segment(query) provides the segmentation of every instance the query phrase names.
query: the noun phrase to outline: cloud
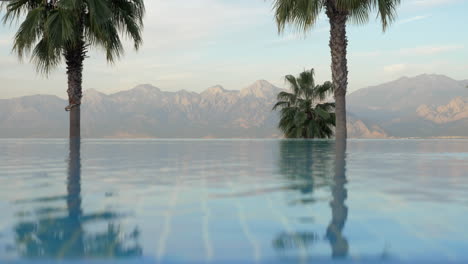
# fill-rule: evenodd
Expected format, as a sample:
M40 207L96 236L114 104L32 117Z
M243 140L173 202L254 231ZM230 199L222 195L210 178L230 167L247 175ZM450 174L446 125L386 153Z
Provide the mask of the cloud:
M433 55L441 53L454 51L464 49L464 45L456 44L449 44L445 45L432 45L420 46L412 48L405 48L397 50L393 50L385 51L381 50L367 51L351 52L349 56L367 58L372 57L389 56L393 57L398 56L422 56Z
M418 15L420 16L416 16L401 20L396 23L399 25L410 23L416 21L422 20L427 18L431 16L429 15Z
M288 42L297 40L301 40L305 39L306 35L304 34L296 33L292 33L287 35L286 35L272 41L272 43L276 43L276 44Z
M11 40L6 39L2 38L0 38L0 46L5 46L9 44L10 44Z
M462 65L449 60L434 60L424 63L413 63L405 61L401 63L388 65L383 67L384 76L392 78L397 78L403 76L410 76L427 73L432 73L443 74L453 76L456 78L461 78L459 77L455 77L457 74L463 78L466 76L466 71L463 70Z
M422 56L433 55L441 53L454 51L464 49L466 46L459 44L449 44L445 45L432 45L422 46L411 48L407 48L396 50L391 50L383 51L383 50L365 51L351 52L349 56L367 58L371 57L392 56L390 57L399 56Z
M384 72L390 74L394 74L399 73L407 69L408 67L408 65L406 64L393 64L384 67Z
M315 34L319 34L329 32L329 26L323 26L315 28L307 32L297 32L297 30L294 32L288 33L290 34L283 35L271 41L269 41L269 43L276 44L286 44L286 43L298 40L303 40L307 39L310 35Z
M304 34L299 34L295 33L294 35L294 33L282 37L282 38L276 40L273 42L285 42L297 40L306 38Z
M11 34L0 34L0 47L5 47L12 46L13 39L13 35Z
M412 48L402 49L397 52L401 55L432 55L440 53L448 52L462 49L465 47L462 45L441 45L437 46L423 46Z
M355 57L360 57L364 58L375 57L383 55L385 53L382 51L377 50L375 51L370 51L352 52L351 51L350 56Z
M413 5L421 7L430 7L440 5L450 4L451 3L458 2L461 0L416 0L411 2Z
M235 2L211 0L199 0L195 1L179 0L152 0L146 2L146 8L147 12L145 20L145 28L144 32L145 46L150 46L154 49L173 49L177 47L191 45L198 45L204 43L211 43L216 40L216 34L239 30L239 28L249 26L260 16L267 14L270 10L263 5L252 6L236 4Z

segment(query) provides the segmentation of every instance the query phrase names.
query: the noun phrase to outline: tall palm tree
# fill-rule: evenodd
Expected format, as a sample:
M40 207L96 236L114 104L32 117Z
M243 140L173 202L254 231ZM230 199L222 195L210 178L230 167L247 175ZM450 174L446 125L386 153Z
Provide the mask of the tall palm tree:
M15 36L13 49L20 58L30 55L32 60L36 65L38 71L47 74L64 60L66 65L68 80L68 94L69 104L65 109L70 112L70 138L80 138L80 109L82 94L82 80L83 64L90 46L96 46L103 49L106 54L107 61L112 63L124 53L120 33L132 39L136 50L142 42L141 31L143 26L144 6L143 0L11 0L6 7L4 22L18 20L24 18Z
M332 64L331 62L332 77L335 88L334 94L336 105L336 138L341 140L347 138L346 123L346 95L348 80L347 53L347 46L346 25L349 20L359 23L364 23L368 21L370 12L377 10L377 15L381 18L382 26L384 31L394 19L396 15L396 8L402 0L274 0L275 15L278 27L280 33L284 31L286 24L294 24L298 28L305 31L315 25L322 10L324 10L329 20L330 26L330 41L329 45L331 50Z
M314 69L302 72L297 78L289 74L285 78L292 92L281 91L277 96L278 102L274 105L273 110L281 108L279 125L278 126L283 132L286 138L330 138L333 134L333 128L335 124L335 115L333 112L335 105L334 103L323 102L329 94L333 93L333 86L331 82L326 82L321 85L316 85L314 78Z

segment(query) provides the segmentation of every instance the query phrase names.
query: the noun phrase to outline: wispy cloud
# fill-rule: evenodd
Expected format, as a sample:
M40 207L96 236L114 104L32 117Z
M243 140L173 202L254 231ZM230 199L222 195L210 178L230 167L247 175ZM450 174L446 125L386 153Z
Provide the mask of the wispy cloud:
M418 16L411 17L409 18L403 19L397 22L398 25L400 25L409 23L425 19L430 17L430 15L420 15Z
M430 7L440 5L448 4L456 2L458 2L461 0L415 0L411 2L413 5L421 7Z
M402 76L402 75L409 76L426 73L434 73L450 75L454 75L454 69L460 66L459 64L455 64L451 61L447 60L433 60L426 63L414 63L407 61L401 63L395 64L391 64L383 67L383 73L388 77L392 78L396 78ZM459 68L461 69L455 70L458 72L463 72L463 69Z
M217 34L231 31L250 26L252 21L266 14L270 11L262 6L249 6L237 4L235 2L211 0L199 0L195 1L179 0L151 0L146 3L147 15L146 13L144 36L146 47L159 50L164 49L173 50L185 46L190 43L192 46L202 44L216 40Z
M462 45L441 45L437 46L423 46L412 48L402 49L397 52L401 55L432 55L447 52L459 50L464 48L464 46Z
M371 57L375 57L383 55L385 53L382 51L377 50L373 51L366 51L354 52L350 53L350 56L357 57L367 58Z
M11 45L11 44L13 40L13 35L7 34L0 34L0 45L1 47Z
M298 40L303 40L307 38L309 34L317 34L324 33L329 31L329 27L328 26L325 26L321 27L315 28L309 32L303 33L305 32L294 32L284 35L280 36L276 39L275 39L270 43L276 44L285 43Z
M407 69L408 67L408 65L406 64L391 64L393 65L388 65L384 67L384 72L387 73L392 74L399 73Z
M367 51L351 52L349 56L367 58L371 57L392 56L390 57L399 56L422 56L433 55L442 53L455 51L464 49L466 46L459 44L447 44L445 45L430 45L420 46L412 48L405 48L397 50L386 50L388 51L381 50Z
M276 43L276 44L280 43L284 43L297 40L305 39L305 34L293 33L287 35L279 37L279 38L272 41L272 43Z

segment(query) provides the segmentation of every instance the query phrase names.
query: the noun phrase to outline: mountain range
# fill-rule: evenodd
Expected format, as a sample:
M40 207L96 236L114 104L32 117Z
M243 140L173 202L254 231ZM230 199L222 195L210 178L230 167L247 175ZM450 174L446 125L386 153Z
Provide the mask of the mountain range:
M260 80L240 90L226 90L220 85L213 86L200 93L183 90L176 92L167 92L148 84L138 86L133 89L112 94L105 94L92 89L84 91L82 110L82 136L90 138L280 138L282 133L277 129L278 113L271 111L277 95L282 90L266 81ZM406 77L387 83L358 90L348 95L348 131L350 137L361 138L415 137L432 137L451 136L468 137L468 80L458 81L442 75L420 75L412 78ZM50 95L34 95L10 99L0 99L0 138L16 138L20 137L33 138L51 137L56 138L66 137L68 132L68 116L64 109L67 104L66 100Z

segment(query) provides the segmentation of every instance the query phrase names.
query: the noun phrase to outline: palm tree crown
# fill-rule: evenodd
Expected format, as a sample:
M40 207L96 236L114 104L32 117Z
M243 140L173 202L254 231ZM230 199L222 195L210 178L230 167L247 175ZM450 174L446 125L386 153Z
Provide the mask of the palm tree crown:
M26 16L15 36L13 48L20 58L30 54L39 71L48 73L62 61L67 50L75 48L81 48L83 53L87 52L88 46L97 46L104 49L108 61L113 62L123 54L123 47L119 33L123 33L134 41L134 46L137 50L142 42L141 31L143 26L144 6L143 0L11 0L7 7L4 22L20 19L24 14Z
M291 75L285 76L286 80L289 85L292 92L281 91L277 96L278 102L274 105L273 110L280 108L280 119L278 127L283 131L286 138L330 138L333 134L333 128L335 125L334 103L323 102L329 94L333 92L334 87L331 82L326 82L321 85L316 85L314 78L314 69L302 72L297 78Z
M396 9L402 0L274 0L275 17L278 25L278 29L281 33L287 24L293 24L299 29L306 31L315 25L319 16L324 9L327 13L327 16L334 15L346 15L354 22L360 24L368 22L370 13L376 11L381 20L383 30L386 30L389 25L396 17Z

